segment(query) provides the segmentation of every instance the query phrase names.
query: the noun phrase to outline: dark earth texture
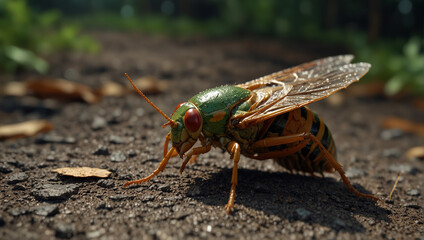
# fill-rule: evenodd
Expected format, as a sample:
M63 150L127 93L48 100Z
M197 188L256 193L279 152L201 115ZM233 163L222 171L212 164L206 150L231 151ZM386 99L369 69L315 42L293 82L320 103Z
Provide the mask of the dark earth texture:
M416 134L382 128L383 119L394 116L416 122L423 122L424 111L414 108L410 100L395 100L377 96L357 97L344 94L340 104L331 104L327 99L311 104L310 108L319 114L331 130L338 148L338 159L355 187L360 191L378 196L382 201L376 202L359 198L349 192L336 173L327 173L324 178L290 173L270 160L261 162L242 157L239 164L239 179L234 210L228 216L224 210L230 191L232 162L227 154L217 148L199 157L196 164L188 165L183 174L177 173L182 162L179 158L171 159L166 169L149 182L126 189L121 188L125 182L146 176L155 170L161 160L164 138L169 130L161 127L166 121L138 95L130 93L123 97L104 97L99 103L67 102L31 97L2 97L0 107L0 125L34 119L46 119L54 125L53 131L33 137L0 142L0 239L189 239L424 239L424 161L405 158L404 153L412 147L424 145L424 138ZM347 52L342 49L310 44L258 39L174 39L103 31L92 34L102 45L102 52L97 55L77 53L61 53L50 57L51 76L86 84L97 89L109 80L127 86L123 73L127 72L134 78L150 75L167 83L168 90L148 97L169 115L176 106L200 91L219 85L241 83L306 61ZM103 168L113 172L107 179L64 177L50 171L56 168L83 166ZM398 185L391 200L386 199L393 187L398 172L402 172ZM35 74L22 73L14 76L17 81L24 81Z

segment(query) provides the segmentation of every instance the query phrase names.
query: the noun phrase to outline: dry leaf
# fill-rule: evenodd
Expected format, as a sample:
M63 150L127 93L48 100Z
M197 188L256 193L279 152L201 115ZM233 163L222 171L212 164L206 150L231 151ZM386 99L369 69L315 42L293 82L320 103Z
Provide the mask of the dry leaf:
M44 132L50 131L53 127L54 126L50 123L46 121L42 120L30 120L32 121L28 121L20 123L0 126L0 140L9 139L13 139L25 137L33 136L39 133Z
M54 172L58 173L62 175L76 177L81 177L83 178L90 177L107 178L111 173L111 172L105 169L94 168L86 167L77 167L75 168L63 168L53 169L52 172Z
M411 148L405 153L405 156L409 159L420 159L424 160L424 146L419 146Z
M167 90L168 86L167 82L159 80L154 77L150 76L146 76L144 77L138 78L138 79L134 81L134 83L143 93L148 94L158 94L163 92Z
M389 117L384 120L383 125L384 128L391 128L400 129L405 132L408 132L424 136L424 124L417 123L411 122L407 120L395 117Z
M1 91L2 95L13 96L24 96L28 93L27 92L26 84L21 82L10 82L3 86Z
M45 98L53 98L63 100L82 100L88 103L94 103L99 101L100 97L94 90L87 86L82 84L77 83L62 79L44 78L37 78L26 83L26 88L36 95Z
M128 91L128 89L119 84L118 84L114 82L107 82L103 87L99 89L99 94L102 96L113 96L117 97L125 95Z

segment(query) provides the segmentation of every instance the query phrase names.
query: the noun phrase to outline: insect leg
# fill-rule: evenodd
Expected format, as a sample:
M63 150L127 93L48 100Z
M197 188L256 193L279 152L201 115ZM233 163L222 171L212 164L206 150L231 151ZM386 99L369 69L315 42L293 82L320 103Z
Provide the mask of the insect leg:
M125 188L126 187L130 185L137 184L141 184L139 183L145 182L149 180L158 174L162 171L163 171L167 164L169 159L170 159L175 151L175 148L171 148L163 159L160 163L158 167L153 173L146 177L138 180L130 181L126 182L123 187Z
M341 166L315 136L309 133L309 134L305 135L314 142L326 156L326 160L327 159L329 164L339 173L344 183L348 188L351 191L356 195L361 197L368 198L369 198L375 201L379 200L378 198L374 196L369 194L365 194L361 193L354 188L351 184L349 180L346 176L344 171Z
M168 147L170 139L170 134L169 132L166 136L164 145L163 150L163 157L165 157L168 151ZM170 158L177 156L178 156L178 154L175 150L174 152L171 156Z
M261 160L264 159L286 156L299 150L306 146L309 141L311 141L318 146L322 154L324 154L327 160L328 164L337 171L340 175L344 183L348 188L351 191L356 195L361 197L368 198L375 200L379 200L375 196L361 193L354 188L346 176L344 171L341 166L334 158L330 153L314 135L310 133L302 133L294 135L277 137L272 137L260 140L251 145L253 149L257 148L261 148L275 146L301 141L298 145L285 149L278 151L269 152L255 155L250 157Z
M230 194L228 202L225 207L227 214L229 214L234 206L235 196L235 191L238 180L238 171L237 173L238 164L240 157L240 145L236 142L232 141L227 145L227 149L231 156L231 159L233 159L234 163L233 167L231 183L232 184L230 192Z
M191 149L187 154L186 157L185 161L182 164L180 168L180 173L182 173L183 172L186 165L190 160L197 158L198 155L209 152L211 149L211 144L207 145Z

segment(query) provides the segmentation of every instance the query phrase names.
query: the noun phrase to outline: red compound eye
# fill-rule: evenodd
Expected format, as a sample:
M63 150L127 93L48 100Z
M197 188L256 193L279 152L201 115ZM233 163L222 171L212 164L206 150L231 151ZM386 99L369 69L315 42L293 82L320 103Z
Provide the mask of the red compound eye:
M192 108L192 109L187 110L184 117L184 124L187 129L191 132L197 132L199 129L201 125L201 117L199 111L196 109Z
M172 116L179 107L185 103L186 102L181 102L180 104L176 106L176 107L171 115Z

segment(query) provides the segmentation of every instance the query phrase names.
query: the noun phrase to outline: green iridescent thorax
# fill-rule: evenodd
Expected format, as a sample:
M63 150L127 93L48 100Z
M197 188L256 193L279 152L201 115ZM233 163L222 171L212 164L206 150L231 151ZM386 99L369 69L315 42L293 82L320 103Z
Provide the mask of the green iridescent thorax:
M232 107L241 102L250 96L251 91L246 89L234 86L222 86L206 90L194 96L188 101L195 104L199 110L201 114L203 121L203 130L206 134L221 135L225 135L226 126L231 115L230 112Z

